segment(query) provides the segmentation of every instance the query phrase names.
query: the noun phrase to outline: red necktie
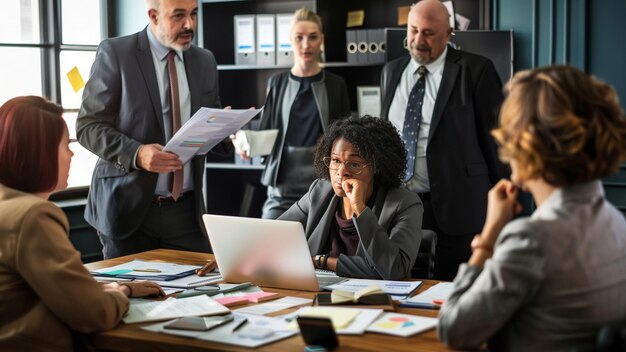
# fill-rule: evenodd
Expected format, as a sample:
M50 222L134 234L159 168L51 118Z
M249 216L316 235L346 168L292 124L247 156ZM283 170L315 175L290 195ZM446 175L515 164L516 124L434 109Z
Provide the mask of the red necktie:
M181 125L180 106L179 96L178 81L175 59L176 57L176 52L172 50L168 53L167 62L170 87L170 108L172 123L172 135L174 135L179 129ZM184 175L183 169L173 172L171 178L171 193L174 200L178 199L182 191Z

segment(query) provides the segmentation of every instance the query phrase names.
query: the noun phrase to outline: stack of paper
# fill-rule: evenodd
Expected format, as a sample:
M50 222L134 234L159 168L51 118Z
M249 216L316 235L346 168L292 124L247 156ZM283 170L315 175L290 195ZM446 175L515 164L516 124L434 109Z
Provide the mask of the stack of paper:
M140 260L133 260L133 261L111 267L96 270L91 272L94 276L122 278L129 279L145 279L155 281L169 281L180 278L186 277L195 273L195 270L201 268L201 266L193 265L185 265L172 263Z

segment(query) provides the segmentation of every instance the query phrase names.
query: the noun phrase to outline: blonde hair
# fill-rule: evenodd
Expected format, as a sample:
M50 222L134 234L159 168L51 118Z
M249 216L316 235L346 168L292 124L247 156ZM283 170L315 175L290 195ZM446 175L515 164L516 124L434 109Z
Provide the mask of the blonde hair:
M508 94L500 113L500 127L491 132L500 145L500 158L504 161L515 159L518 165L518 176L524 180L540 177L547 182L556 186L563 186L586 182L604 177L616 171L620 164L626 160L626 120L615 90L607 84L571 66L561 65L522 71L516 74L507 86Z
M314 23L318 26L320 33L323 33L322 18L309 8L304 7L295 11L292 20L292 25L298 22L303 21L309 21Z

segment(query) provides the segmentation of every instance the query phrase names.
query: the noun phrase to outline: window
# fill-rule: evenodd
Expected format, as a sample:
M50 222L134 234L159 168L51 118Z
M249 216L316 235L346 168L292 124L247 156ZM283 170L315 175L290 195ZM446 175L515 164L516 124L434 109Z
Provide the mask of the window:
M94 61L96 48L106 32L104 26L104 0L3 0L0 15L0 76L3 82L0 86L0 105L10 98L21 95L43 95L62 105L65 110L64 116L70 132L70 138L76 138L75 124L82 97L83 89L81 83L87 81L90 69ZM70 146L75 154L70 171L69 188L85 187L89 185L92 173L97 157L76 142ZM61 18L61 23L55 22L54 18Z

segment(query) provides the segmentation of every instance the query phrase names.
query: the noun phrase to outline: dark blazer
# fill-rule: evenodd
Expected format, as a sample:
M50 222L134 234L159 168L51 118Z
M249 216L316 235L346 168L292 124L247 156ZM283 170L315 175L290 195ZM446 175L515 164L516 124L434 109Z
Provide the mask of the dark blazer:
M481 56L461 51L448 47L442 79L436 99L428 139L427 160L432 206L437 223L446 234L463 234L478 233L482 228L486 212L488 191L500 179L508 175L508 168L499 161L495 142L489 131L497 125L497 114L503 99L502 86L498 75L491 61ZM387 63L383 69L381 77L381 93L383 98L381 117L386 119L401 76L410 59L408 55Z
M276 186L286 131L284 124L285 118L282 113L283 102L288 84L290 71L285 71L270 78L268 85L269 90L260 124L259 129L263 130L268 129L279 129L279 133L272 152L266 160L266 167L263 172L261 179L262 184L269 186ZM324 130L333 122L338 119L345 118L350 116L350 108L347 88L343 78L330 72L323 70L324 76L322 81L313 83L312 88L315 95L321 90L319 88L325 89L325 95L315 96L319 111L323 130Z
M421 237L421 230L423 207L418 195L403 188L381 189L376 190L375 204L353 219L360 239L355 256L340 255L338 259L337 272L338 276L393 280L403 279L409 277L418 253ZM303 223L311 255L322 254L330 242L330 227L333 223L340 197L336 196L329 181L320 179L313 182L308 192L278 219L297 221Z
M158 174L133 168L133 158L140 145L153 143L166 144L161 103L155 69L147 35L147 28L133 35L103 40L99 46L89 79L84 90L83 101L76 124L78 141L86 148L99 156L93 175L85 215L86 221L104 235L120 239L126 238L138 229L148 209L155 192ZM207 50L192 46L183 53L191 97L191 114L201 107L219 108L218 77L215 57ZM196 207L200 228L204 229L200 217L204 210L202 187L205 156L196 156L192 161L193 176L196 189Z

